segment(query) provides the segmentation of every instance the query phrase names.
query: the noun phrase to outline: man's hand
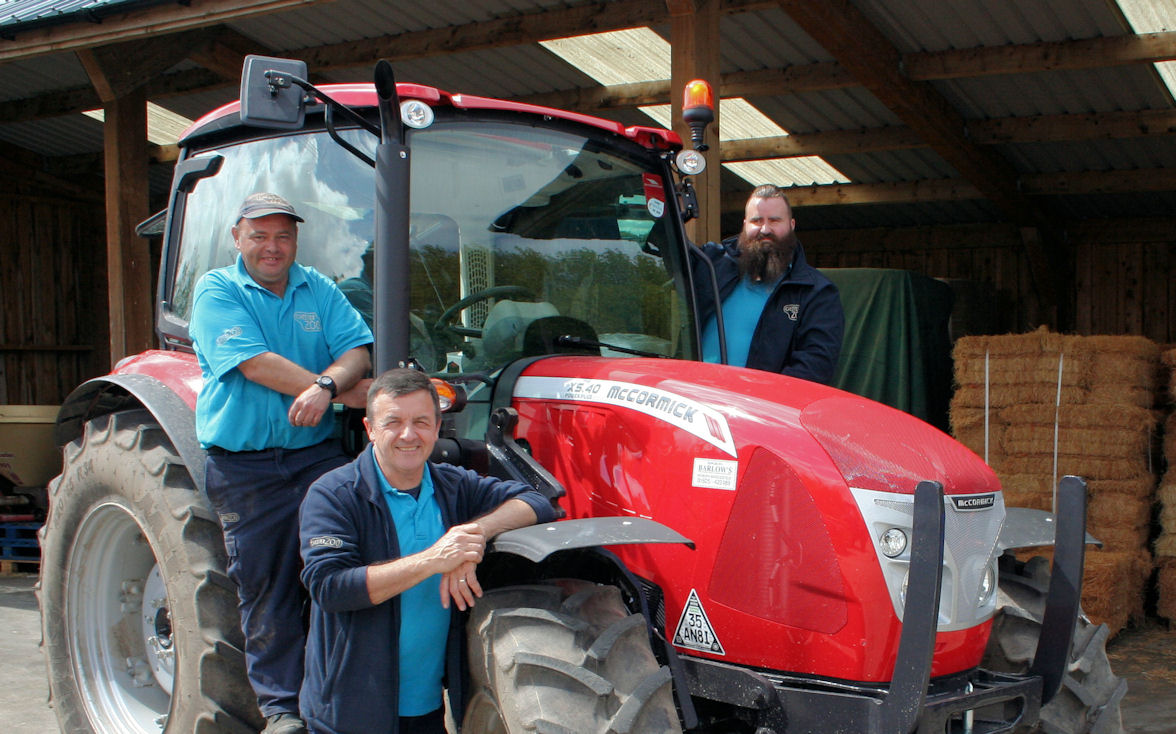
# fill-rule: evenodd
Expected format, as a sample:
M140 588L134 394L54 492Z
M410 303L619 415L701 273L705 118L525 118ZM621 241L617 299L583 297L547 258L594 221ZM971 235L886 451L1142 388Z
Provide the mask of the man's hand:
M463 593L459 587L455 598L460 609L473 604L474 596L481 596L481 590L471 569L482 560L487 539L481 527L474 522L452 527L430 547L418 553L383 563L368 566L366 579L370 601L374 606L414 586L435 574L442 574L442 592L449 586L469 586L471 577L476 588L472 593ZM464 569L465 573L459 575L455 573ZM443 595L443 606L448 604ZM460 578L465 578L466 582L461 584Z
M472 562L464 563L456 569L443 575L440 587L441 601L443 608L448 608L451 597L458 609L463 611L474 606L476 597L484 595L476 576L476 564Z
M311 385L297 395L288 412L289 421L294 426L315 426L319 424L332 402L330 392L315 384Z

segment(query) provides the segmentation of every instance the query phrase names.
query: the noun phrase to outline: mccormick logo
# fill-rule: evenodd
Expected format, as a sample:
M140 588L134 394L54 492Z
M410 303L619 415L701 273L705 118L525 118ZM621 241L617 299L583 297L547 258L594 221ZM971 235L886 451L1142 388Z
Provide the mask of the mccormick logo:
M960 496L952 496L951 499L954 506L957 511L967 511L984 510L995 506L995 494L986 494L984 495Z
M616 381L549 377L522 377L516 382L514 397L527 398L580 401L611 405L628 408L644 413L686 431L715 446L732 456L736 456L736 450L726 418L716 410L687 397L668 391L637 384Z

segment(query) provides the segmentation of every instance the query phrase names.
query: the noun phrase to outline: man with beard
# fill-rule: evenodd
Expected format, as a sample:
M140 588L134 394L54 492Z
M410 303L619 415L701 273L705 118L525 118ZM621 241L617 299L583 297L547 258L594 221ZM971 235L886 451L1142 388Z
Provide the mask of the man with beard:
M702 249L715 266L725 330L728 364L776 372L825 384L831 382L838 363L844 328L844 315L837 288L806 261L802 245L797 238L791 208L783 191L773 184L757 186L747 201L742 232L718 244L709 242ZM695 276L700 316L703 324L702 353L706 362L720 362L719 343L714 294L708 267L697 268Z

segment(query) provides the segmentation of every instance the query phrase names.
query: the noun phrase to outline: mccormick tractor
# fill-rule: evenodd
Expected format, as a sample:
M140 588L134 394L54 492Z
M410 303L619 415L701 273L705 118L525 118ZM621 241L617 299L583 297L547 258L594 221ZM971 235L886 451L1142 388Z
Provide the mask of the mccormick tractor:
M304 215L298 260L333 278L373 327L376 371L406 363L444 381L447 409L435 459L530 482L562 509L562 520L500 535L478 572L487 591L468 617L469 674L462 732L484 733L699 732L878 732L1118 731L1123 682L1111 675L1103 647L1106 633L1079 612L1085 537L1085 486L1077 477L1062 480L1057 515L1005 507L997 477L978 457L935 428L894 409L836 389L764 372L701 362L694 288L713 273L683 229L698 207L689 178L706 160L672 132L394 81L389 64L377 63L374 84L311 85L301 62L249 57L239 100L203 116L184 135L166 212L143 224L163 233L157 316L160 348L126 358L109 374L80 385L62 405L55 432L65 456L43 532L40 595L52 698L63 732L255 732L261 722L245 675L235 589L226 576L222 533L204 495L204 453L194 437L194 406L201 379L187 330L197 278L234 260L229 218L247 194L278 191ZM1053 564L1017 562L1006 549L1056 543ZM351 452L363 447L357 417L344 411L339 438ZM687 102L696 131L707 123L707 105Z

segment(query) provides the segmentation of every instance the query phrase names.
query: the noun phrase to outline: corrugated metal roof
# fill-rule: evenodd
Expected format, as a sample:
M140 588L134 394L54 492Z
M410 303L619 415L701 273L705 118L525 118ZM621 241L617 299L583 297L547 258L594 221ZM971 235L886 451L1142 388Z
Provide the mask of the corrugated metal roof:
M855 6L904 54L1113 36L1129 32L1114 4L1103 0L951 0L853 0ZM506 16L567 8L587 0L432 0L427 3L379 0L339 0L298 6L262 16L250 15L225 24L274 54L431 29L475 24ZM931 83L964 120L1141 110L1171 110L1176 105L1150 65L1137 64L1076 71L1055 71L939 80ZM396 61L397 79L433 85L451 91L498 97L516 97L596 86L591 78L535 43L481 49ZM723 14L720 21L720 66L723 73L773 70L834 61L832 55L812 39L779 7L755 4L752 11ZM1176 168L1176 138L1148 137L1135 139L1003 144L989 147L1022 173ZM750 96L749 101L781 126L795 134L901 126L900 118L862 87ZM882 226L995 220L1001 215L984 199L904 204L810 207L802 218L806 227ZM829 163L857 184L888 183L954 178L960 175L929 147L826 156ZM68 51L0 65L0 103L81 87L90 83L75 54ZM48 155L101 151L101 126L77 114L55 119L0 124L0 140ZM155 0L9 0L0 4L0 35L28 23L56 22L69 13L123 11ZM1173 201L1169 194L1139 196L1058 196L1039 199L1060 216L1111 216L1115 211L1152 212ZM192 119L236 97L236 82L153 101ZM319 78L334 81L368 81L375 58L347 69L309 70ZM653 124L636 109L602 111L600 116L630 124ZM744 190L748 183L724 173L724 190ZM653 29L668 40L667 23ZM176 70L195 68L187 61Z
M0 29L10 30L14 28L24 30L52 23L64 23L80 18L89 19L96 22L106 15L125 11L136 6L146 6L169 1L170 0L8 0L0 4Z

